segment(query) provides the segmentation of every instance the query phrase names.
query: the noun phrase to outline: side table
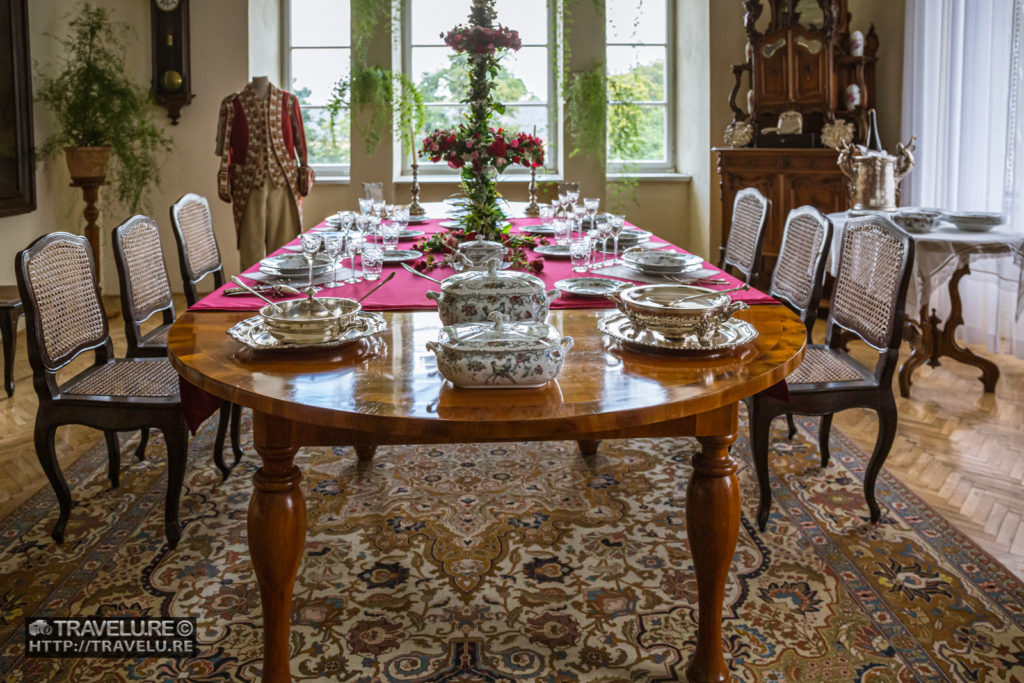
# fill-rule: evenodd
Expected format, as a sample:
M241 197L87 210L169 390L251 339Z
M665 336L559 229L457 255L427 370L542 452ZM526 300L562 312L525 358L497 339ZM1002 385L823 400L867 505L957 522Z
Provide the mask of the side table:
M4 386L8 397L14 396L13 368L18 320L23 316L23 310L18 287L11 285L0 286L0 335L2 339L4 358Z

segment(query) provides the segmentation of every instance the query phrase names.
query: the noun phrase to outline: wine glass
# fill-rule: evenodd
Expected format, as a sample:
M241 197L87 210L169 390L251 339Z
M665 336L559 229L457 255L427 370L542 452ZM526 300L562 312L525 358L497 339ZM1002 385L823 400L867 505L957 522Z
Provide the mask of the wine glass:
M568 217L568 209L569 203L567 194L563 191L560 191L557 198L559 209L564 217Z
M358 201L359 208L362 215L368 215L373 209L373 203L374 203L372 198L359 198Z
M324 251L331 260L333 270L331 282L326 286L330 287L339 287L343 284L337 280L337 276L338 260L343 250L344 242L342 235L336 234L326 234L323 238Z
M377 200L372 200L371 211L372 209L371 215L380 218L384 217L385 206L386 206L384 199Z
M595 220L592 224L591 234L595 241L595 249L596 247L596 240L601 240L602 248L602 259L600 264L595 263L590 270L607 267L607 240L611 236L610 227L607 220Z
M360 237L355 230L347 230L344 237L343 246L343 254L350 259L350 274L343 282L346 284L356 284L362 280L356 274L354 261L357 248Z
M617 251L619 238L623 231L625 219L624 215L614 214L609 214L607 218L609 228L613 237L613 257L611 263L614 264L619 262Z
M308 232L301 234L300 239L303 254L308 264L308 286L307 291L316 291L313 285L313 264L315 256L321 245L322 239L319 233Z
M356 217L354 213L350 211L346 211L341 214L341 221L339 229L344 232L350 231L353 227Z
M594 220L600 205L600 198L584 198L583 203L585 212L588 217L588 222L592 229L594 226Z
M571 206L575 207L579 200L580 196L578 186L575 188L571 188L567 189L566 194L568 202Z

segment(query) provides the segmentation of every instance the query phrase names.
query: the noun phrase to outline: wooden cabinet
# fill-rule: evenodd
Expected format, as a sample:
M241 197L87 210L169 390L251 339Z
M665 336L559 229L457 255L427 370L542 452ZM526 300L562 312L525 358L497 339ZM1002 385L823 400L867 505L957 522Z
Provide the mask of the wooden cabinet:
M726 243L731 222L734 197L737 191L746 187L755 187L772 201L771 211L766 224L766 234L762 248L763 262L759 270L762 274L762 284L769 282L780 247L785 220L790 210L808 204L826 213L846 210L850 206L847 182L837 166L838 151L825 148L799 149L758 148L717 148L722 208L722 246Z

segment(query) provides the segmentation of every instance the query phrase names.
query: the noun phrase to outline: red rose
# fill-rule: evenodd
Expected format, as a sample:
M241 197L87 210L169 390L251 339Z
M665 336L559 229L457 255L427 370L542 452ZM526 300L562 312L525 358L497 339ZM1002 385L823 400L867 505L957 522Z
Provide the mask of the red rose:
M500 137L495 139L487 149L492 156L499 157L504 157L507 150L507 146L504 140Z

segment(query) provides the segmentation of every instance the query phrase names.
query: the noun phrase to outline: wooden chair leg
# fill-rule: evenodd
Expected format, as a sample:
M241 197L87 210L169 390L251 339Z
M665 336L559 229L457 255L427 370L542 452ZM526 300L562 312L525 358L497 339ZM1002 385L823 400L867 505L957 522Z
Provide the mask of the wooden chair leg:
M187 463L188 447L188 438L187 427L182 418L175 424L168 425L163 429L167 448L168 474L167 492L165 502L165 532L168 544L171 549L175 548L181 536L181 530L179 520L179 503Z
M72 501L68 487L56 457L54 445L56 426L42 423L37 419L34 432L34 439L37 457L54 491L58 501L60 510L58 519L51 533L51 537L58 543L63 543L65 529L70 516Z
M880 508L875 499L875 484L879 473L888 455L894 440L898 422L898 415L894 399L891 394L883 398L877 410L879 425L879 429L875 447L868 465L864 480L864 491L869 509L871 523L877 523L880 518Z
M232 468L239 463L243 453L240 443L240 426L242 406L233 403L231 407L230 424L230 429L231 445L234 456L234 460Z
M2 310L0 314L0 335L2 342L4 357L4 387L9 398L14 395L13 367L16 341L17 320L20 316L12 315L11 310Z
M749 411L749 432L752 454L760 492L757 520L758 527L761 531L765 531L770 514L772 499L768 461L770 433L772 417L758 401L756 397L748 403Z
M226 480L231 470L224 464L223 453L225 440L230 420L230 416L233 404L225 401L221 406L218 421L218 426L214 444L213 456L215 464L222 474L222 480Z
M145 454L150 435L150 431L149 428L144 428L140 430L140 436L139 443L134 454L139 461L145 460Z
M794 418L792 413L787 413L786 416L788 430L787 435L787 439L791 441L796 436L797 430L795 423Z
M829 443L830 433L833 416L832 414L828 414L821 417L819 425L819 441L820 461L823 468L829 466L830 456Z
M112 489L117 489L119 485L120 463L120 445L116 431L106 430L104 434L108 452L108 479L110 480Z

